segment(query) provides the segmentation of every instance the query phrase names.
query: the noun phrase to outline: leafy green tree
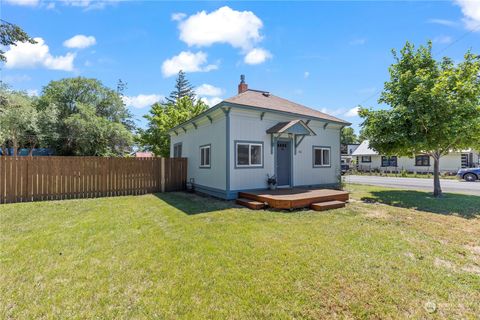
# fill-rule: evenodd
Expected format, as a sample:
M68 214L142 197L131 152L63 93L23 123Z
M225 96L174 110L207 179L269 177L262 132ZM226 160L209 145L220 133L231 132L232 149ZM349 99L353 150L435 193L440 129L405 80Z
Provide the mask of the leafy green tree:
M359 132L358 139L358 143L362 143L363 141L368 140L365 136L365 132L363 131L365 131L362 127Z
M358 139L352 127L344 127L341 132L341 144L345 145L350 144L354 144L358 142Z
M0 134L3 153L6 154L7 145L10 144L13 149L13 153L14 157L18 154L18 150L26 144L25 142L30 140L30 135L34 135L38 132L37 121L37 112L32 103L32 99L26 93L22 92L11 91L5 87L2 87L0 93Z
M57 139L52 139L51 143L59 154L68 155L122 155L126 150L124 142L132 140L132 133L128 138L124 136L135 128L131 114L123 102L121 90L113 90L104 86L99 80L80 77L63 79L58 81L51 81L43 90L42 95L37 103L38 110L46 110L49 106L54 105L58 108ZM82 135L82 139L77 136L78 132L72 129L79 129L87 118L91 118L96 124L102 122L107 130L115 130L110 134L114 136L119 135L122 139L104 139L111 145L94 144ZM101 137L109 136L109 134L102 132ZM91 129L91 127L87 126L84 128ZM125 88L122 82L121 88ZM120 130L120 126L126 130ZM73 116L73 120L68 119Z
M152 107L148 115L144 116L148 121L148 129L140 131L139 138L139 143L157 155L165 157L169 157L170 151L170 138L168 134L169 130L208 109L208 107L202 100L192 101L188 96L184 96L175 103L155 103Z
M169 97L166 98L167 102L173 104L174 104L180 99L184 97L188 97L193 103L195 100L195 93L193 89L193 86L191 85L186 77L186 73L181 70L180 70L176 79L175 89L171 92Z
M30 149L29 155L32 155L33 149L37 147L49 148L60 138L58 130L59 122L60 121L58 108L54 104L50 104L45 108L41 110L37 110L37 131L30 135L29 143Z
M5 47L10 46L14 46L19 42L28 42L33 44L37 42L33 39L17 25L10 23L0 18L0 44ZM6 56L5 58L4 52L0 46L0 61L6 61Z
M35 98L28 96L25 92L9 90L5 85L0 88L0 145L4 154L6 153L7 144L13 148L14 155L17 155L19 148L29 148L29 155L32 155L33 149L39 147L49 147L51 139L56 137L56 126L58 119L58 113L55 105L48 105L45 109L40 111L35 108Z
M123 154L130 151L130 147L133 143L133 137L131 133L125 126L120 123L111 121L104 117L97 115L95 107L80 103L77 106L78 112L72 115L65 120L65 125L70 134L66 142L74 151L74 155L109 156L114 156Z
M442 197L442 192L440 183L439 166L441 157L454 150L478 146L480 137L480 56L467 52L464 56L464 61L457 63L446 57L437 62L433 57L431 51L431 42L426 46L421 46L417 49L408 41L399 54L393 49L395 63L389 67L390 79L385 85L378 102L389 105L389 109L376 111L361 107L359 114L364 119L363 132L366 138L370 140L370 146L382 154L405 156L412 156L421 153L431 156L434 161L434 197Z

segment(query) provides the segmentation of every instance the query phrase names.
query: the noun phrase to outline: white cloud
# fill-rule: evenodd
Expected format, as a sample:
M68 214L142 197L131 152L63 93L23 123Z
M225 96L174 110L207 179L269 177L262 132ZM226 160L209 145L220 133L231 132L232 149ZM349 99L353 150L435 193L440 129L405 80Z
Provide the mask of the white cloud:
M36 89L29 89L25 92L27 92L27 95L34 97L40 96L39 95L39 91Z
M145 107L150 106L164 98L164 96L155 94L140 94L136 96L125 96L124 95L123 100L126 106L131 107L138 108L140 109Z
M353 117L358 116L359 107L355 107L351 109L346 112L345 115L347 117Z
M67 5L77 7L81 7L85 9L86 10L98 9L102 9L108 5L115 4L121 0L59 0L65 5Z
M80 7L86 9L101 9L110 4L114 4L121 0L57 0L65 5ZM13 5L28 6L34 7L41 4L41 0L1 0ZM47 9L55 9L55 3L51 2L45 5Z
M195 93L200 96L210 96L208 97L217 96L221 96L223 93L223 89L219 88L209 84L203 84L196 88L195 89Z
M73 71L74 67L73 63L76 55L73 53L68 53L63 56L53 56L49 51L49 47L47 46L42 38L35 38L37 44L25 43L19 43L15 46L10 46L9 50L5 52L5 56L7 60L6 65L5 63L6 68L27 68L42 67L53 70Z
M217 69L218 66L214 64L207 64L207 54L201 51L194 53L187 51L182 51L180 54L164 61L162 65L162 72L165 77L169 77L177 74L181 69L185 72L206 72Z
M199 98L210 107L214 106L222 101L223 99L219 97L212 97L210 98L204 97Z
M310 74L310 72L309 71L305 71L304 74L304 78L306 78L304 79L309 78Z
M73 38L68 39L63 42L63 45L68 48L76 48L80 49L89 47L96 44L96 40L94 36L87 36L80 34L72 37Z
M248 52L244 59L244 62L251 65L258 64L265 62L266 60L271 58L272 56L270 52L264 49L260 48L254 48Z
M209 84L203 84L196 88L195 87L195 92L198 98L204 102L211 107L219 103L223 100L220 96L224 93L224 90L222 89Z
M9 4L23 6L35 6L39 4L39 0L2 0Z
M350 45L363 45L368 41L364 38L356 38L358 39L354 39L349 42Z
M435 19L429 19L428 22L434 24L438 24L440 25L452 27L457 25L457 23L453 21L445 19L437 19L433 18Z
M461 10L464 16L463 21L467 29L474 31L480 31L480 1L476 0L455 0L455 3L461 7Z
M232 10L229 6L224 6L215 11L209 13L202 11L190 16L179 24L180 34L180 39L190 46L209 46L216 43L226 43L236 48L240 48L246 51L250 50L255 44L262 40L262 36L260 34L260 30L263 25L262 21L251 11L240 11Z
M321 112L334 116L339 116L345 113L345 109L342 108L338 109L333 109L325 108L326 107L322 108L321 107L320 112Z
M453 41L452 37L448 36L437 36L433 40L432 39L433 43L444 44L448 44L452 42Z
M171 16L171 20L174 21L180 21L184 19L187 15L184 13L178 12L180 13L173 13Z

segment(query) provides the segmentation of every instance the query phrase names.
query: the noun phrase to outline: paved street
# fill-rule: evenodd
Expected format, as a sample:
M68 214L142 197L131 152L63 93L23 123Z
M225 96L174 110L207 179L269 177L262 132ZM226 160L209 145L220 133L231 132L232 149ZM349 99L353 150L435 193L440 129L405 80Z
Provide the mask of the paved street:
M433 191L433 179L417 178L401 178L391 177L369 176L362 176L350 175L344 177L345 182L369 185L415 190L422 190ZM474 182L469 182L445 179L441 179L441 184L443 192L460 193L480 196L480 181Z

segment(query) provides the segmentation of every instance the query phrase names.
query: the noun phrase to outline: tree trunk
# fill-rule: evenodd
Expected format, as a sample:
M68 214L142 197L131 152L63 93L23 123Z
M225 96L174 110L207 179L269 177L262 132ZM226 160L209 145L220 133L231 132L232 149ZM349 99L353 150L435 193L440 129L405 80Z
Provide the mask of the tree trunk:
M435 153L433 157L434 159L434 193L433 191L434 197L439 198L443 196L440 181L440 170L439 165L440 155L437 151L437 153Z
M16 139L13 139L13 156L17 156L18 148L17 142Z
M28 156L33 156L33 152L36 146L36 139L34 138L29 140L30 144L29 142L30 147L29 151Z

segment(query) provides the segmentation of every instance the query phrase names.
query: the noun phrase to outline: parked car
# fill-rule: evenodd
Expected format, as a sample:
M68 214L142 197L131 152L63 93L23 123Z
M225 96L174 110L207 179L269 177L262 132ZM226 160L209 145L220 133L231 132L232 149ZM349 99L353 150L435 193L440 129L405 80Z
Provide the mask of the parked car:
M473 182L480 179L480 168L468 168L464 169L460 169L457 173L457 177L466 181Z
M350 169L348 164L341 164L341 174L343 175L349 171L349 169Z

